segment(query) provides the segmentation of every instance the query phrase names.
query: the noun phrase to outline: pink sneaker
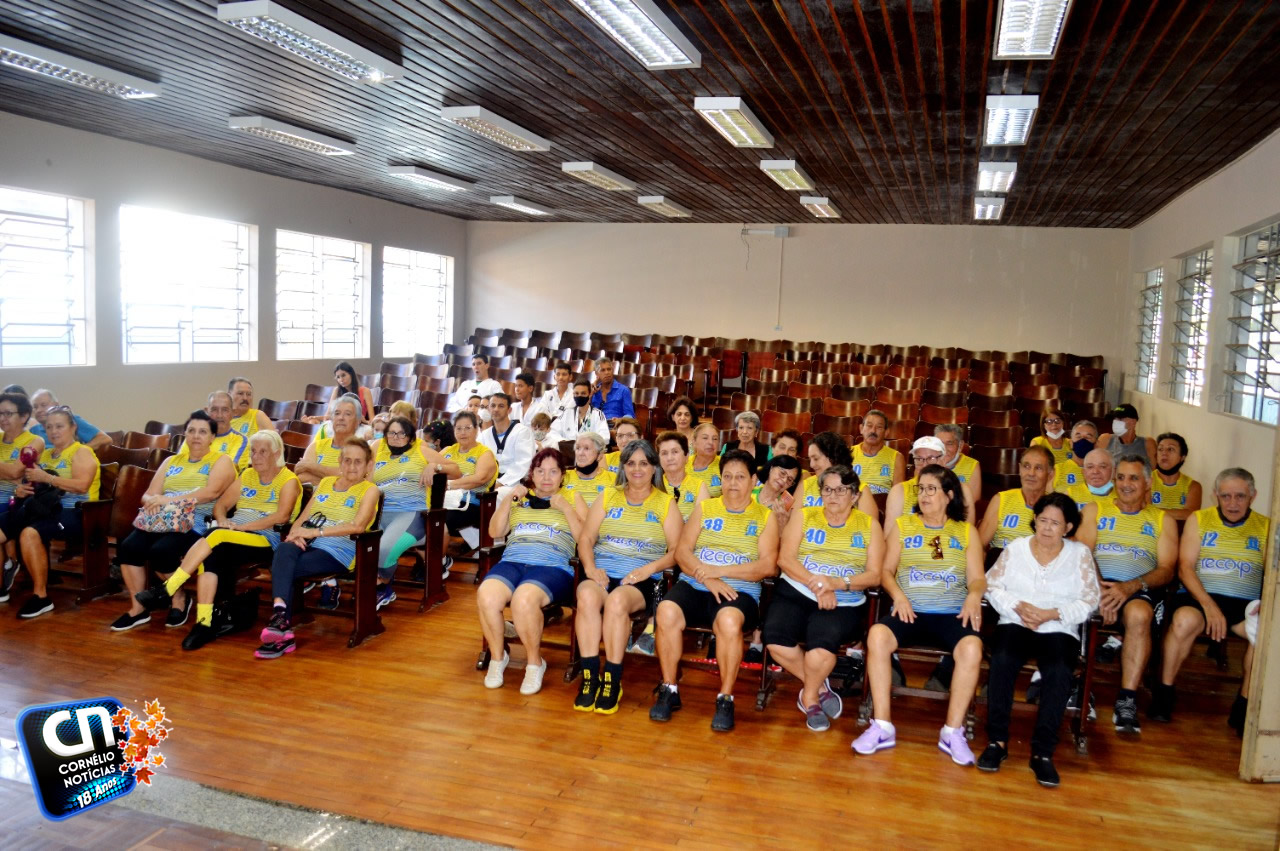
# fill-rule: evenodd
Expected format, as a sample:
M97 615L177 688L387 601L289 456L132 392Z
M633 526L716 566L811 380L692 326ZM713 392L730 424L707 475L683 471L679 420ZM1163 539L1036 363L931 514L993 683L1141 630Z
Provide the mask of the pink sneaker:
M865 732L852 742L851 748L857 753L864 755L870 755L877 751L894 747L896 743L896 730L891 732L883 727L873 719Z
M939 749L948 754L955 763L962 766L974 765L975 759L966 739L964 728L955 728L948 737L940 735L938 743Z

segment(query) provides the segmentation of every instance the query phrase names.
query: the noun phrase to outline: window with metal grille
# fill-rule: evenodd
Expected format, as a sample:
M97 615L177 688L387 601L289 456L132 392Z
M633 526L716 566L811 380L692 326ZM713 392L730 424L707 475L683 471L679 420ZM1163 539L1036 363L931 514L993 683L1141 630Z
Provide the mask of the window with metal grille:
M89 252L92 202L57 195L0 187L0 367L93 365L95 361L92 340L92 302Z
M453 303L452 258L447 256L386 246L383 253L383 357L408 357L417 353L440 354L445 344L452 341L453 323Z
M125 364L248 361L256 359L256 270L254 244L257 230L253 225L124 204L120 212L121 244L121 290L124 360Z
M1146 271L1140 296L1136 366L1137 390L1149 394L1154 393L1163 318L1163 268L1157 268Z
M368 308L370 286L370 244L302 233L279 230L277 234L277 359L328 359L369 357Z
M1200 405L1204 385L1206 356L1208 347L1208 323L1213 292L1212 281L1213 249L1206 249L1183 260L1182 275L1178 280L1178 287L1170 357L1170 374L1171 396L1176 400L1195 405Z
M1237 289L1233 290L1230 310L1231 338L1226 347L1225 368L1227 412L1275 425L1280 417L1280 332L1277 328L1280 314L1280 221L1244 237L1242 244L1242 261L1234 266L1238 274Z

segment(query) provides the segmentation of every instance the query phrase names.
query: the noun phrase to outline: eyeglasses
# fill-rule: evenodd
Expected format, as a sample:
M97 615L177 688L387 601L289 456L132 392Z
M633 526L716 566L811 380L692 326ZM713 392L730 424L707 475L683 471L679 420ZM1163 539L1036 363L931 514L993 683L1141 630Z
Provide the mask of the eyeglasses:
M1048 418L1043 421L1044 425L1062 425L1064 421L1058 418Z
M939 485L929 484L919 485L918 489L921 494L932 496L937 494L943 490Z
M821 493L823 497L838 497L852 492L852 488L847 486L841 486L837 487L821 487Z
M916 464L922 466L940 462L944 456L940 454L928 455L930 456L914 455L912 456Z
M932 560L940 560L944 558L942 547L941 536L935 536L927 543L933 549L932 556Z
M393 431L389 430L385 432L385 436L390 437L395 437L404 438L408 436L406 432L402 431Z
M6 418L14 416L18 414L18 412L15 408L14 410L0 410L0 418Z

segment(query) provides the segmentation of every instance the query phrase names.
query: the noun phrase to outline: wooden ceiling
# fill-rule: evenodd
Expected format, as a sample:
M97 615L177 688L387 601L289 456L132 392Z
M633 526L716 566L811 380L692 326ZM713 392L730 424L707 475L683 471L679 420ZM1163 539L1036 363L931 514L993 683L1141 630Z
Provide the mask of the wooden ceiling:
M648 72L567 0L288 0L283 4L406 66L406 77L380 86L357 86L216 21L216 0L6 0L0 7L0 31L165 84L160 99L124 102L0 66L0 106L8 111L290 178L359 192L466 219L529 220L529 216L488 204L488 196L512 194L554 210L553 221L614 222L667 221L634 203L636 194L662 195L692 210L697 222L813 222L794 193L777 186L758 167L759 159L796 159L849 223L970 223L979 158L1019 162L1001 225L1131 227L1280 127L1280 3L1255 0L1074 0L1054 61L995 61L991 54L999 0L656 0L702 53L701 69ZM771 150L734 149L691 109L695 96L742 96L777 139ZM441 106L480 104L554 142L550 153L513 153L439 119ZM262 114L357 143L356 156L325 158L227 129L229 115ZM1040 107L1026 147L988 148L980 144L984 97L997 94L1040 94ZM387 164L413 164L478 183L473 191L449 195L386 176ZM592 160L638 183L638 192L607 192L561 174L561 161Z

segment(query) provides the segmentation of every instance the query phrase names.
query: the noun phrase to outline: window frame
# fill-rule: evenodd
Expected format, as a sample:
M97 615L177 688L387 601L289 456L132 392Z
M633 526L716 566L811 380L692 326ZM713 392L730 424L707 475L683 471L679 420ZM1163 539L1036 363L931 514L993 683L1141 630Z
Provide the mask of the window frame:
M416 354L434 355L442 353L444 345L452 342L455 299L454 258L449 255L383 244L381 262L382 300L382 321L381 334L384 358L412 357ZM425 302L435 302L440 324L436 333L438 341L430 346L420 346L421 336L404 342L407 349L393 348L389 332L388 313L394 314L408 308L413 316L424 316L412 304L407 308L403 305L404 297L400 294L392 294L388 272L389 267L404 268L412 278L415 267L394 261L388 257L391 252L404 252L411 255L410 260L422 257L439 258L439 273L428 270L427 274L439 274L440 284L432 284L424 281L412 282L408 285L441 290L437 295L423 295ZM411 303L416 300L411 292L408 297Z
M1185 256L1180 261L1180 275L1176 282L1178 288L1171 323L1169 373L1170 396L1173 400L1202 408L1206 389L1208 352L1211 344L1210 325L1213 297L1213 277L1214 249L1211 245Z
M1163 306L1164 268L1160 266L1147 270L1143 275L1138 295L1138 332L1135 357L1135 390L1153 396L1158 381L1163 324Z
M1224 412L1256 423L1275 426L1280 419L1280 329L1276 326L1280 318L1280 220L1275 220L1240 237L1239 263L1233 264L1235 290L1231 290L1227 314L1228 338L1223 347L1223 394ZM1262 250L1250 250L1255 240L1267 246Z
M369 358L371 337L373 250L372 244L361 240L312 233L280 227L275 229L275 295L276 299L275 358L279 361L312 360L356 360ZM326 324L324 319L328 312L324 299L331 295L320 288L313 287L310 292L312 299L320 298L319 308L314 303L310 309L283 307L282 294L304 291L285 288L283 276L299 272L286 270L282 258L286 253L303 254L297 249L282 247L282 235L305 237L313 240L311 281L325 278L327 262L355 264L358 273L350 278L355 284L351 294L356 308L351 329ZM282 346L306 345L302 341L282 342L281 335L285 329L286 312L308 312L321 320L311 325L311 353L304 355L286 354ZM337 255L324 253L326 242L345 244L355 247L353 259L348 260ZM350 343L343 341L325 341L327 330L352 330L354 338ZM340 350L336 347L350 345L351 351ZM305 326L294 326L291 330L299 330Z

